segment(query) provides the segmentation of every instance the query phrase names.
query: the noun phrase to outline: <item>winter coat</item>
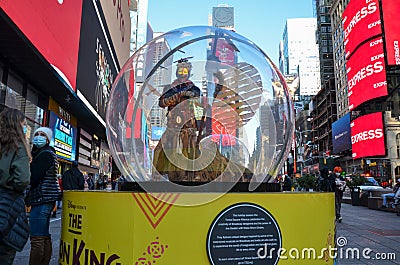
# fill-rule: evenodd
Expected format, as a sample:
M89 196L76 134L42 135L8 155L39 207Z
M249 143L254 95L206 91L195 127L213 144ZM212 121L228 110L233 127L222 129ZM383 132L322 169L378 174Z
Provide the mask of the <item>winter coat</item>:
M29 184L30 180L29 158L24 145L21 142L18 147L18 151L10 152L1 155L0 162L0 187L18 192L23 192Z
M49 202L54 202L61 199L62 193L58 181L57 177L58 169L58 163L54 148L49 146L48 144L43 147L38 149L34 147L32 151L31 175L31 184L29 198L26 202L30 205L37 205Z
M29 184L30 177L29 160L25 147L22 143L20 143L17 152L10 152L3 154L0 159L0 241L18 251L21 251L25 245L29 236L29 227L27 219L24 201L23 197L23 193Z
M78 168L74 167L63 173L62 180L63 189L66 190L83 190L85 181L83 174L80 172Z
M322 191L330 192L334 192L335 190L335 178L334 174L329 174L328 170L325 168L324 168L320 170L320 175L317 181L317 190Z
M0 188L0 240L5 244L18 251L22 251L29 237L29 226L26 214L24 199L23 193L20 193L9 190L8 189Z

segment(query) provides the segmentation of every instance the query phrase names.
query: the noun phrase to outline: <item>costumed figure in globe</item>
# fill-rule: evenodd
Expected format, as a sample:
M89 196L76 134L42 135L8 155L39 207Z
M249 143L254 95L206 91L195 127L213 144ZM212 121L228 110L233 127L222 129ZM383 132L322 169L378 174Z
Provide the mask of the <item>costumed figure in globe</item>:
M193 109L195 104L199 104L197 99L200 97L200 90L193 82L189 80L192 66L188 61L188 57L177 61L178 63L176 73L177 78L170 86L166 86L163 93L159 99L159 106L168 109L167 116L167 128L160 141L156 147L154 153L154 166L159 173L172 181L181 181L188 180L188 173L169 161L165 151L170 151L171 156L175 152L179 152L187 158L191 159L195 158L196 151L195 150L197 127Z
M183 181L191 181L208 182L222 176L221 181L233 181L239 178L248 180L251 175L251 170L231 161L219 152L217 144L211 140L207 141L207 147L202 149L200 147L201 140L205 138L205 125L206 119L205 114L206 108L200 121L196 121L196 108L202 108L200 89L189 79L193 65L188 61L189 57L177 61L176 78L171 84L165 87L164 91L159 99L159 106L168 109L167 116L167 128L160 141L154 151L154 166L158 173L169 180L178 182ZM223 86L224 78L221 72L214 73L215 87L214 97L215 99L224 91ZM229 105L219 106L223 109Z

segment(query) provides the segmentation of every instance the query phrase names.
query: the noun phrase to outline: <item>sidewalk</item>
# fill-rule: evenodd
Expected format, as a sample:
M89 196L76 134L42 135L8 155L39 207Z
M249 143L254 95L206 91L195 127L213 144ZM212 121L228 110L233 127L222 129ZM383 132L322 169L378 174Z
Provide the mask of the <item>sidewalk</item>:
M394 213L368 209L367 207L359 206L354 206L343 203L341 212L343 219L342 223L337 223L337 239L340 238L338 242L342 247L338 246L339 254L342 252L342 257L339 256L338 264L349 264L356 265L360 264L377 265L385 265L400 264L400 217ZM347 256L345 252L355 248L359 250L360 256L359 260L353 258L350 252ZM378 260L379 257L386 258L390 256L391 260ZM367 257L372 257L369 259L364 258L362 253L364 249ZM371 249L370 254L367 248ZM378 253L378 256L374 256Z
M336 264L343 265L347 264L356 265L387 265L400 264L400 217L394 213L374 210L361 206L353 206L349 204L342 204L342 212L343 222L337 224L337 236L340 240L341 247L338 247L338 254L339 258ZM50 265L58 265L58 261L61 226L61 210L57 210L57 218L51 218L50 229L53 240L53 254ZM29 263L29 256L30 244L29 240L23 251L18 253L14 261L14 265L25 265ZM375 253L379 253L381 257L394 253L396 259L388 260L379 260L375 259ZM353 258L351 250L359 250L360 260ZM366 250L368 255L371 259L364 258L362 254L362 250ZM367 248L372 249L370 254ZM346 251L349 252L346 257Z

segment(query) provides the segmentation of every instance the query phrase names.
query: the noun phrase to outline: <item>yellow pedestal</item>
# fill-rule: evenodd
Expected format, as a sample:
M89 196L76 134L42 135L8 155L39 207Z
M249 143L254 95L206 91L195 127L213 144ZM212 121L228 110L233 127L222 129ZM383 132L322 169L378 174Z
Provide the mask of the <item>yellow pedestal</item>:
M334 193L229 193L207 204L196 206L178 206L180 200L188 201L199 196L211 196L205 193L162 193L154 195L164 200L159 200L147 193L131 192L85 192L65 191L63 201L62 232L60 246L60 264L160 265L211 264L231 265L252 264L275 264L278 258L280 264L333 264L333 260L329 255L329 248L334 247Z

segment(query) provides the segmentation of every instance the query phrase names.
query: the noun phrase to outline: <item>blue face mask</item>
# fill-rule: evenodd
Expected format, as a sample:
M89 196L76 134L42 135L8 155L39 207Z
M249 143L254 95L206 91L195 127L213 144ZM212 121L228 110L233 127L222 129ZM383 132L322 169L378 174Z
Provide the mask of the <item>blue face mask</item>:
M33 139L33 145L34 145L39 148L40 148L46 145L47 141L47 138L43 136L39 135L40 136L35 136Z
M23 132L26 136L27 130L27 128L25 124L23 127L22 125L23 131Z

